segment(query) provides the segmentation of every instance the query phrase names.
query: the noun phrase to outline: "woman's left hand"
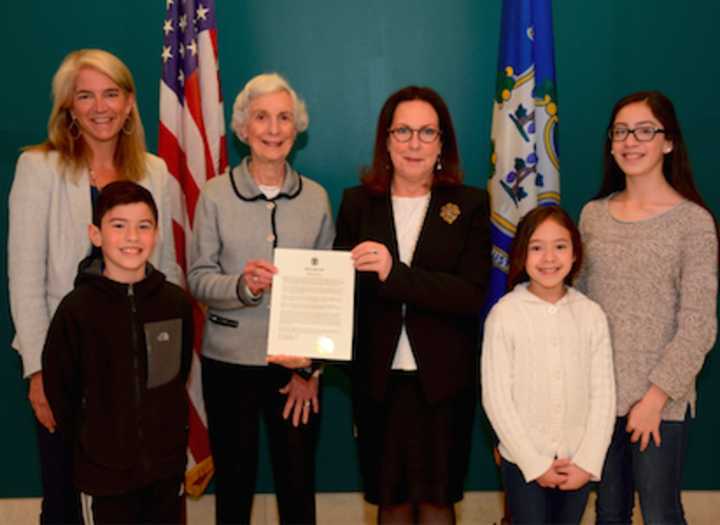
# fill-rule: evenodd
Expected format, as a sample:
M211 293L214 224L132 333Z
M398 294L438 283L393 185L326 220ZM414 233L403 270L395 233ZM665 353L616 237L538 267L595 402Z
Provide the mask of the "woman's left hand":
M630 441L633 443L640 441L640 451L642 452L648 447L651 436L657 447L660 447L661 443L660 427L662 410L668 398L667 394L655 385L652 385L643 398L632 407L628 415L626 431L631 434Z
M318 389L319 381L318 377L313 376L306 380L301 377L297 373L293 373L289 383L279 390L280 393L287 395L287 400L283 412L283 419L288 419L292 412L292 422L293 426L297 427L302 419L302 424L307 424L309 420L311 410L317 414L320 408L318 396Z
M312 365L312 360L306 357L286 355L273 355L267 356L266 361L269 363L279 365L290 369L307 368Z
M385 282L392 268L393 262L392 256L387 248L384 244L372 241L364 241L353 248L351 254L355 268L359 271L372 272L376 272L380 281Z

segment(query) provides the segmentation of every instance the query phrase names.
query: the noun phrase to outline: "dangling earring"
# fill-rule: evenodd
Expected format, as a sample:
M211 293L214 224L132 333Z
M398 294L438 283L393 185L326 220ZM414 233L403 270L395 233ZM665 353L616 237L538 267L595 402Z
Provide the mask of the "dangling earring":
M443 168L441 160L442 159L438 156L436 163L435 169L437 172L441 172Z
M131 125L129 129L127 127L129 121L130 123L131 119L129 114L125 121L122 128L122 132L126 135L130 135L134 132L135 128L135 127L131 121Z
M70 114L71 116L71 121L68 127L68 131L70 135L73 140L78 140L81 135L81 131L77 123L77 120L74 115Z

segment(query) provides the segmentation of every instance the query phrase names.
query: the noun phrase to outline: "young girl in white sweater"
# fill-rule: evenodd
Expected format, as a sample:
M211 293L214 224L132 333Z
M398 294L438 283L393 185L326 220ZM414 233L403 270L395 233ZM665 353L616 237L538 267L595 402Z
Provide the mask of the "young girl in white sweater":
M519 224L511 253L508 283L510 292L493 307L486 321L482 357L482 400L487 415L500 440L501 472L514 525L546 523L579 523L586 505L590 481L599 479L612 432L615 414L615 388L610 341L606 317L598 305L570 286L582 262L582 246L578 230L566 212L556 206L535 208Z

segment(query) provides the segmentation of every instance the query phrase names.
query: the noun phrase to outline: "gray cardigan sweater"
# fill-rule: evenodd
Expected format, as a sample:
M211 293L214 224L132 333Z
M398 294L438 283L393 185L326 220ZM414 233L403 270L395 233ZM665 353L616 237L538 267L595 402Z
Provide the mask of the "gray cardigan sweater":
M251 259L264 259L272 262L274 248L331 249L335 233L327 194L320 184L300 175L287 164L284 183L279 195L272 199L267 199L250 175L247 158L229 174L210 179L204 186L196 208L189 266L188 282L191 293L208 307L203 338L203 354L213 359L236 364L260 366L265 365L269 312L269 292L255 300L247 295L244 286L237 286L246 262Z
M715 340L717 327L718 246L714 222L708 211L689 201L685 201L665 212L645 220L624 223L609 214L607 198L588 203L582 211L580 225L585 251L585 259L581 276L577 285L602 306L608 318L612 341L617 389L617 412L619 416L626 415L634 404L642 398L653 383L670 396L662 414L663 420L676 421L684 419L688 405L694 410L696 396L695 380Z
M92 221L92 207L89 180L86 168L78 173L60 167L58 153L33 150L22 153L18 160L9 200L8 267L11 312L16 333L12 346L21 354L25 377L40 371L42 350L50 321L61 299L72 290L80 261L89 254L91 245L88 236L88 226ZM170 203L170 179L164 160L147 153L145 177L138 182L152 192L159 211L159 238L150 260L173 283L182 284L182 273L176 262L172 231Z

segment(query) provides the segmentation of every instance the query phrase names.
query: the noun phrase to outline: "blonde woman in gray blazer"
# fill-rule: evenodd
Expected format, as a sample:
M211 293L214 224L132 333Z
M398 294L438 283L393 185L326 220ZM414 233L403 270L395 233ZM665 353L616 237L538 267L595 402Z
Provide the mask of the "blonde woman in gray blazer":
M171 281L180 284L182 279L175 257L170 214L170 178L163 160L146 153L143 128L135 101L135 87L130 71L118 58L102 50L88 49L72 52L65 58L53 79L53 106L48 125L48 137L41 145L28 147L18 160L9 203L8 269L11 312L16 331L13 346L21 355L25 378L29 378L29 398L38 422L38 439L44 496L40 522L79 523L78 498L73 488L72 456L55 430L53 414L45 396L42 381L41 354L49 323L61 299L72 289L79 262L92 251L88 236L88 226L92 221L93 201L102 187L117 179L130 179L152 191L160 212L160 240L151 259L153 265L165 273Z

